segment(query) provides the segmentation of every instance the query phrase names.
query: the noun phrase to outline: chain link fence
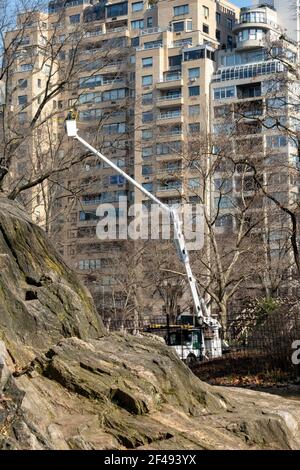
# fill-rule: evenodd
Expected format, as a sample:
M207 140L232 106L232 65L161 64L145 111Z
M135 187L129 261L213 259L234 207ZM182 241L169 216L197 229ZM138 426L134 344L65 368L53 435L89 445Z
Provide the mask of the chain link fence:
M222 367L222 363L231 364L230 368L238 370L240 360L244 364L241 371L254 373L263 370L279 370L288 371L293 375L300 376L299 366L292 363L293 347L293 342L300 339L300 313L298 308L291 309L287 312L280 308L276 311L261 315L240 314L228 318L226 332L222 332L224 337L223 346L223 353L221 358L202 361L207 363L208 368ZM188 341L194 344L183 330L183 326L168 324L166 316L157 316L147 319L105 320L104 323L108 331L120 331L124 333L135 334L142 332L147 332L158 335L164 339L166 344L179 346L175 348L181 359L185 359L184 351ZM195 341L194 355L200 361L200 357L197 350L197 342Z

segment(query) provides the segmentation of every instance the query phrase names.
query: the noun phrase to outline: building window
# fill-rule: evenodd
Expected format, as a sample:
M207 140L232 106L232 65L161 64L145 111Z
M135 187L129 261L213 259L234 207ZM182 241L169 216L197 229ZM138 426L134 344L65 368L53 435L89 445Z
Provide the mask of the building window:
M188 69L188 76L189 80L195 79L200 77L200 68L198 67L194 67L196 68L192 68Z
M27 119L27 113L25 112L21 112L23 113L19 113L18 116L18 123L21 124L25 124L25 123Z
M253 28L251 29L247 29L243 30L238 33L238 41L240 42L250 40L256 40L263 39L264 35L264 33L263 29L257 28L259 29ZM232 36L227 36L230 37Z
M147 183L143 183L142 185L144 189L145 188L147 191L152 192L153 192L153 183L151 182Z
M147 58L142 58L142 67L144 68L148 67L152 67L153 63L153 58L151 57L145 57Z
M101 102L101 95L98 91L98 93L90 92L92 93L85 93L81 95L80 95L78 100L80 104L93 103L91 102L97 103Z
M143 19L139 19L141 20L137 20L131 21L131 29L143 29L144 27L144 23Z
M196 60L205 58L205 51L206 50L198 48L200 49L195 49L190 51L184 52L184 61Z
M224 87L220 88L216 88L214 91L214 100L217 100L230 98L235 97L235 87Z
M216 227L232 227L233 225L233 220L232 215L228 214L227 214L220 216L217 218L215 223Z
M153 26L153 17L148 17L147 20L147 28L152 28Z
M156 145L156 151L157 155L165 155L174 153L181 152L182 148L182 142L180 141L175 141L173 142L163 142Z
M99 194L87 194L89 195L84 195L82 198L82 204L84 205L88 205L99 204L101 201L101 195Z
M115 134L122 134L126 133L126 126L124 122L120 123L108 124L102 126L103 133L108 135Z
M128 11L128 3L127 1L119 3L106 6L106 17L108 18L122 16L127 15Z
M151 139L153 137L153 133L152 129L146 129L142 130L142 139L145 140Z
M152 175L153 171L153 167L150 165L142 165L142 175L145 176Z
M97 120L101 117L102 113L102 110L100 109L88 109L90 110L80 111L79 114L79 121L90 121Z
M153 81L153 79L152 75L147 75L142 77L142 85L144 86L148 86L152 85Z
M198 105L190 105L189 108L189 116L195 116L200 114L200 106Z
M138 47L139 45L139 36L132 38L131 41L131 46L134 47Z
M227 46L228 48L232 48L233 46L233 39L231 35L228 35L227 38Z
M153 154L153 150L152 146L150 147L143 147L142 150L142 158L147 158L152 156Z
M209 8L205 6L203 6L203 14L205 19L208 19L209 17Z
M18 102L19 106L25 107L27 104L27 95L21 95L19 96L18 97Z
M79 88L86 88L93 87L97 86L102 85L103 79L101 75L96 75L92 76L84 77L79 78Z
M216 38L219 42L221 39L221 34L220 30L216 30Z
M184 4L186 5L177 6L173 8L174 14L174 16L178 16L186 14L190 13L189 12L189 6L188 4Z
M96 220L99 218L96 215L96 211L91 211L87 212L85 211L80 211L79 214L79 220L82 221L92 220Z
M219 24L221 23L221 14L218 12L216 12L216 23Z
M144 49L151 49L156 48L154 49L162 47L162 40L155 40L157 41L153 41L145 42L144 45Z
M33 69L33 65L31 64L24 64L20 65L20 70L21 72L32 71Z
M179 55L169 57L169 67L180 67L181 65L182 60L182 56L181 54Z
M221 209L229 208L233 208L235 205L235 204L233 199L228 197L229 196L222 196L220 197L216 197L215 200L215 207L219 207Z
M207 34L209 34L209 26L207 24L203 23L203 32Z
M26 89L28 85L28 83L27 79L20 79L19 78L18 83L19 88L24 89Z
M190 178L188 181L188 185L189 189L194 190L199 188L200 186L200 178Z
M143 105L152 104L153 100L153 93L151 92L149 93L143 94L142 97L142 103Z
M114 89L102 92L102 101L115 101L120 99L124 99L126 95L126 90L125 88L122 88L118 89ZM99 101L101 100L100 98L100 94L96 94L95 92L95 96L99 97Z
M82 270L94 270L109 266L111 264L111 260L107 259L87 259L83 260L80 260L79 263L79 269Z
M121 175L112 175L111 177L110 175L109 181L110 185L123 185L125 182L125 178Z
M227 18L226 21L227 28L230 30L232 30L233 24L233 20L229 18Z
M74 14L76 15L71 15L69 18L70 24L75 24L80 22L80 14Z
M149 111L150 112L143 112L142 115L142 121L143 123L148 122L154 121L153 120L153 113Z
M189 126L189 133L191 134L195 134L200 132L200 123L190 123Z
M138 2L132 3L132 12L142 11L143 9L143 2L142 1Z
M286 136L278 135L274 136L268 136L267 139L267 147L271 148L275 148L284 147L287 145L288 141Z
M189 88L189 96L191 97L195 96L199 96L200 94L200 87L198 86L192 86L190 87Z
M184 21L179 21L181 22L173 22L173 31L176 32L180 32L184 31Z

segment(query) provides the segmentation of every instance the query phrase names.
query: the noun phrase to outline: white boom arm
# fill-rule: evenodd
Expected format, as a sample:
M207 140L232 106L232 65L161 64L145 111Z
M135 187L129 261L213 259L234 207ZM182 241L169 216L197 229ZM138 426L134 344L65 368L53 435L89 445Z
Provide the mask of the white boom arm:
M143 193L150 199L159 205L163 209L170 214L173 222L175 235L175 243L177 250L179 256L184 265L190 288L193 300L196 315L211 326L214 322L213 319L209 317L207 306L203 298L199 297L196 285L196 281L193 275L190 264L189 257L182 229L182 224L175 210L174 210L162 202L131 177L128 175L116 165L106 157L94 148L78 135L77 131L76 120L66 120L66 127L68 136L77 139L80 143L105 162L112 168Z

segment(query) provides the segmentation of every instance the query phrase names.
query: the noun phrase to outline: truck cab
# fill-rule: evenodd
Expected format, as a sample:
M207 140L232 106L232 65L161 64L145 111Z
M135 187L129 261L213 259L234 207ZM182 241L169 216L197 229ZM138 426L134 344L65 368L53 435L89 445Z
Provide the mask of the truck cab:
M168 337L166 341L169 346L176 351L176 352L181 359L188 364L191 364L201 360L203 352L202 339L202 333L200 328L196 328L186 325L188 326L182 326L170 331Z

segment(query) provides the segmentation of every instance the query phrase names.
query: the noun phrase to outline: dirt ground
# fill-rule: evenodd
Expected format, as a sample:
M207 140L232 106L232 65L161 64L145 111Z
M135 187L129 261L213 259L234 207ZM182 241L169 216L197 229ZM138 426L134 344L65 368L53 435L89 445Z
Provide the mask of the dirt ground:
M275 358L259 353L254 352L246 354L242 353L230 354L208 362L198 363L192 368L194 373L202 380L207 382L213 385L242 387L254 390L262 391L300 400L300 378L298 376L299 371L294 367L290 367L286 358Z

